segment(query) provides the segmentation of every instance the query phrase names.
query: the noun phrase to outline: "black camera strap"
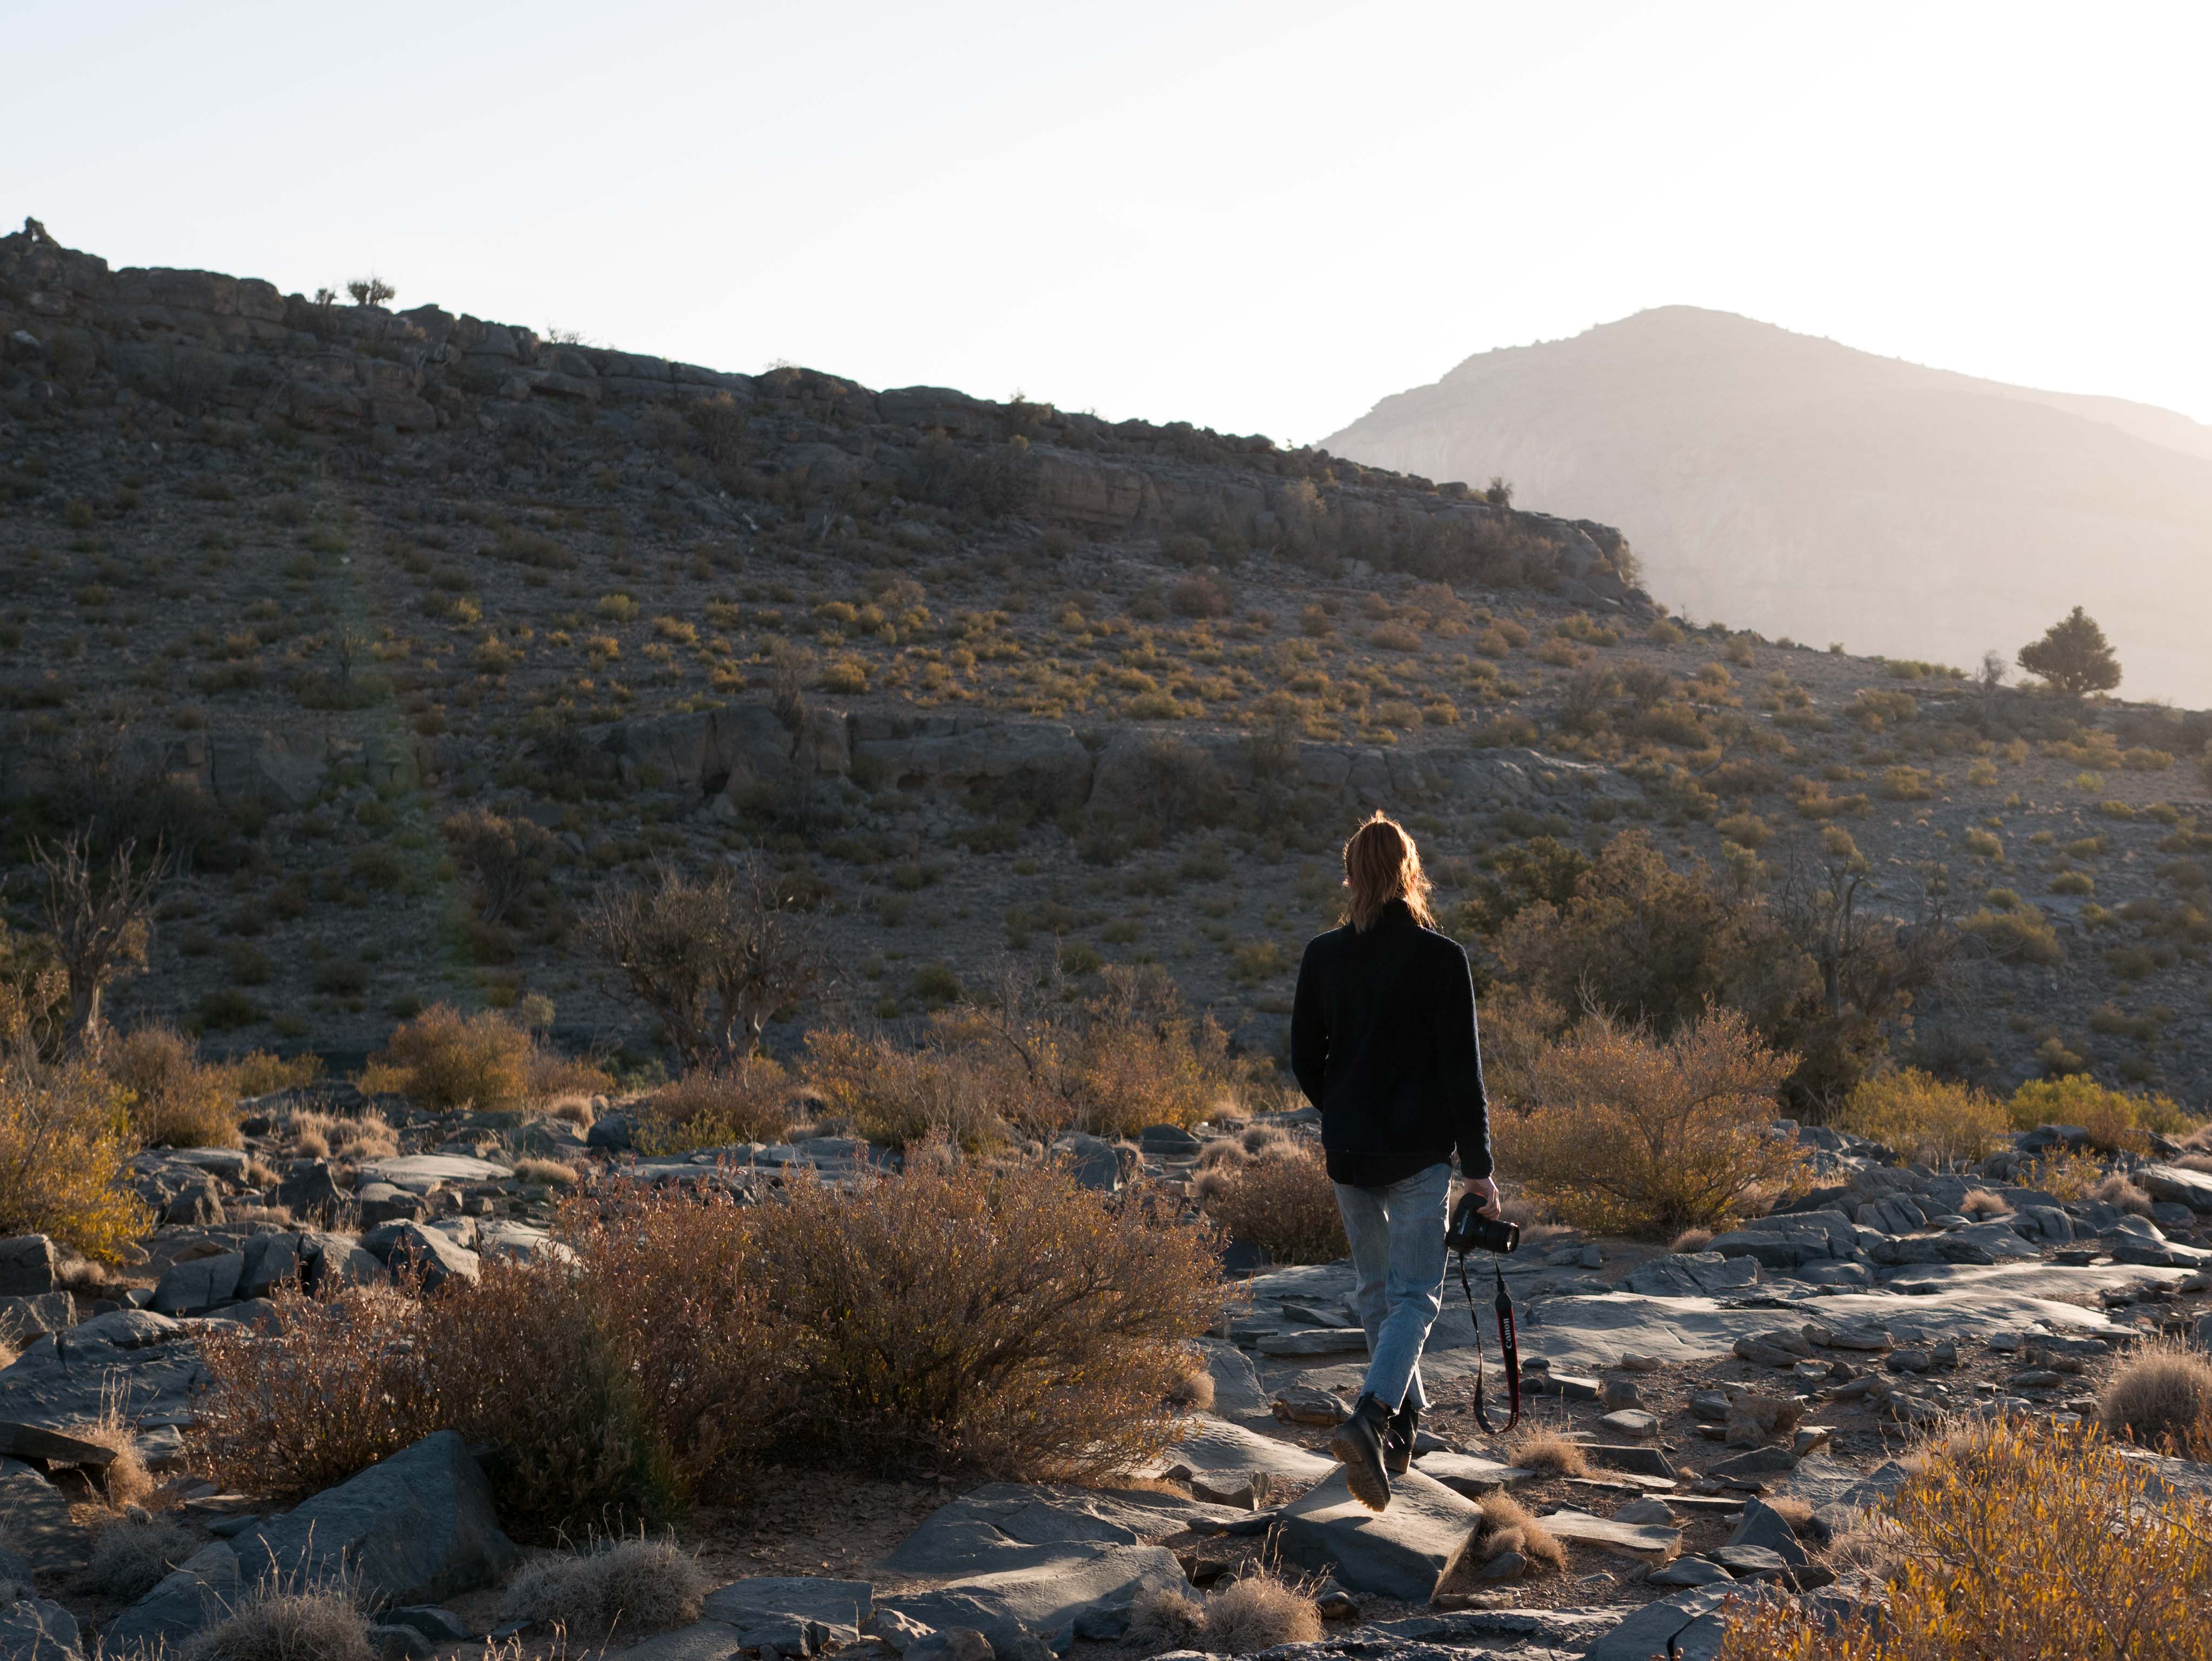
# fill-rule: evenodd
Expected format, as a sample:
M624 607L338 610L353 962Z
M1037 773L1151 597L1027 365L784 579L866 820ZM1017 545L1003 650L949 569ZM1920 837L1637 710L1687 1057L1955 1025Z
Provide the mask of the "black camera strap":
M1486 1433L1495 1436L1514 1428L1521 1415L1521 1384L1516 1333L1510 1297L1503 1281L1502 1268L1492 1260L1497 1288L1494 1304L1509 1399L1509 1415L1504 1427L1492 1424L1485 1403L1485 1378L1480 1318L1468 1280L1465 1252L1458 1253L1458 1271L1473 1325L1476 1359L1474 1409L1478 1421Z

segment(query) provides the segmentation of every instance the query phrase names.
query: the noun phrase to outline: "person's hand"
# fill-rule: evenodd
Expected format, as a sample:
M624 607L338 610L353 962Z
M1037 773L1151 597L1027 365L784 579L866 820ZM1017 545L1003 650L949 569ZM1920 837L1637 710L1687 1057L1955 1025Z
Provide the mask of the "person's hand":
M1455 1185L1457 1190L1452 1197L1451 1208L1455 1209L1460 1197L1470 1194L1476 1196L1481 1202L1480 1208L1480 1214L1495 1219L1502 1214L1502 1200L1494 1177L1486 1177L1474 1179L1461 1179Z

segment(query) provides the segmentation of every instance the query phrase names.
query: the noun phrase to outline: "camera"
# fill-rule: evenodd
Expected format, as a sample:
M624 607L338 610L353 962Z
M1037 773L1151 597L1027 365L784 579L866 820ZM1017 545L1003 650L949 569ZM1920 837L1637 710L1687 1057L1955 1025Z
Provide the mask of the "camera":
M1482 1214L1478 1197L1471 1194L1463 1196L1450 1217L1446 1242L1448 1249L1462 1255L1477 1248L1495 1253L1510 1254L1517 1248L1521 1230L1516 1223Z

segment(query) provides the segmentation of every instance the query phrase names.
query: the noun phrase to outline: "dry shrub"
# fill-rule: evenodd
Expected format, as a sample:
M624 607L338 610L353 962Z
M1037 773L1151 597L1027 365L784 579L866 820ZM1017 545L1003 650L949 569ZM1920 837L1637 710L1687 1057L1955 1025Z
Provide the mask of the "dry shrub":
M1162 1446L1173 1421L1163 1402L1219 1306L1217 1262L1202 1232L1155 1219L1138 1201L1101 1197L1048 1169L995 1172L941 1164L847 1192L800 1180L777 1203L748 1207L622 1183L568 1202L556 1226L574 1264L485 1262L477 1284L453 1282L420 1301L388 1288L349 1290L326 1302L280 1293L276 1339L215 1331L202 1341L210 1389L190 1437L194 1460L243 1491L283 1500L319 1492L442 1427L494 1447L493 1479L503 1519L537 1536L613 1517L665 1520L702 1490L728 1504L744 1477L766 1459L872 1469L958 1468L1009 1476L1085 1475L1123 1467Z
M580 1129L588 1130L596 1120L596 1112L590 1097L580 1092L572 1092L556 1097L544 1104L543 1110L550 1117L573 1124Z
M528 1097L534 1046L531 1035L499 1012L488 1010L466 1018L447 1004L434 1005L394 1030L385 1050L373 1058L364 1088L400 1091L428 1107L449 1110L470 1105L481 1111L518 1109Z
M1709 1228L1698 1227L1684 1230L1674 1238L1668 1248L1669 1252L1678 1254L1692 1254L1703 1251L1708 1247L1714 1238L1714 1232Z
M1731 1216L1753 1191L1785 1187L1802 1180L1806 1157L1795 1141L1769 1135L1777 1090L1793 1062L1765 1046L1735 1011L1711 1007L1703 1017L1662 1039L1647 1030L1594 1016L1540 1057L1534 1068L1532 1110L1501 1124L1499 1139L1514 1176L1570 1222L1594 1231L1662 1238L1686 1227L1715 1226Z
M806 1033L807 1074L834 1112L852 1123L856 1134L873 1142L895 1146L942 1135L965 1150L980 1151L1004 1145L1022 1113L1016 1101L1025 1095L1025 1082L1007 1068L987 1068L927 1044L915 1050L879 1033L864 1034L844 1029L814 1029Z
M140 1146L123 1093L109 1079L81 1068L43 1068L20 1058L0 1062L0 1238L40 1232L99 1262L119 1262L125 1249L153 1225L151 1213L130 1189L131 1159Z
M2169 1340L2142 1345L2114 1366L2100 1392L2100 1418L2106 1433L2153 1450L2197 1458L2209 1451L2206 1433L2212 1430L2212 1359L2203 1351Z
M591 1121L590 1097L605 1094L615 1087L615 1079L596 1061L572 1057L543 1047L534 1047L530 1062L528 1089L532 1100L560 1099L568 1104L557 1116L575 1119L587 1128ZM574 1108L580 1104L582 1110L580 1120Z
M990 1001L938 1011L918 1050L883 1037L835 1029L808 1033L808 1074L834 1109L870 1140L895 1145L941 1132L971 1151L991 1147L1015 1134L1047 1140L1071 1129L1110 1137L1129 1135L1154 1123L1194 1126L1239 1095L1249 1082L1245 1068L1229 1056L1225 1034L1209 1015L1194 1019L1181 1009L1177 992L1158 965L1114 965L1104 971L1101 992L1075 1006L1048 1001L1029 988L1007 984Z
M1211 1652L1236 1656L1252 1654L1283 1645L1316 1642L1322 1637L1322 1624L1315 1600L1269 1571L1249 1574L1211 1593L1206 1600L1202 1630L1206 1647Z
M1984 1220L2011 1214L2013 1210L2011 1204L2002 1196L1987 1189L1972 1189L1966 1195L1960 1203L1960 1214L1976 1220Z
M131 1116L146 1146L236 1147L243 1141L236 1122L234 1076L229 1068L200 1062L192 1040L172 1028L155 1025L137 1029L112 1045L103 1059L111 1078L131 1093Z
M1987 1093L1967 1086L1943 1081L1917 1069L1904 1068L1864 1080L1852 1090L1836 1123L1842 1129L1882 1143L1905 1157L1940 1168L1972 1163L1981 1159L2007 1138L2010 1127L2005 1105Z
M1241 1165L1246 1162L1247 1155L1238 1141L1231 1138L1217 1138L1203 1143L1196 1161L1196 1169L1201 1171L1210 1171L1220 1165Z
M1236 1167L1218 1165L1209 1174L1205 1204L1208 1215L1237 1238L1261 1246L1279 1263L1314 1263L1333 1262L1348 1256L1349 1247L1335 1194L1321 1155L1306 1145L1285 1143L1269 1147L1265 1155Z
M204 1537L172 1520L138 1511L113 1518L98 1530L82 1581L84 1590L105 1596L136 1600L205 1545Z
M1162 1402L1187 1366L1188 1342L1207 1330L1220 1308L1218 1260L1205 1232L1156 1218L1140 1196L1103 1197L1050 1167L993 1171L962 1167L915 1171L847 1194L807 1181L792 1185L786 1204L762 1208L757 1274L772 1287L780 1313L817 1340L802 1360L780 1444L792 1460L818 1463L824 1457L877 1471L957 1467L1014 1478L1093 1475L1139 1463L1164 1445L1174 1421Z
M2153 1216L2153 1202L2149 1194L2124 1174L2113 1172L2091 1189L2088 1197L2111 1204L2126 1212L2148 1219Z
M1589 1475L1589 1464L1583 1449L1560 1432L1547 1427L1529 1426L1517 1430L1505 1443L1504 1457L1511 1465L1553 1476L1581 1476Z
M311 1053L288 1057L258 1050L225 1063L236 1096L242 1098L256 1097L286 1089L300 1088L313 1083L324 1073L322 1058Z
M672 1538L653 1539L639 1536L605 1542L586 1553L551 1555L526 1564L509 1584L499 1609L501 1622L517 1621L562 1627L569 1637L604 1637L618 1631L627 1638L666 1631L697 1621L707 1589L707 1579L692 1556L678 1548Z
M2212 1626L2203 1616L2212 1593L2212 1500L2166 1487L2142 1463L2125 1458L2095 1431L2060 1432L2015 1421L1993 1422L1948 1438L1882 1508L1876 1523L1882 1550L1862 1554L1893 1565L1881 1621L1845 1621L1832 1633L1813 1605L1761 1602L1737 1616L1720 1652L1722 1661L1947 1661L2063 1657L2070 1661L2206 1661L2212 1657Z
M789 1080L783 1068L767 1056L752 1056L717 1070L695 1070L652 1094L638 1108L637 1141L644 1152L670 1153L738 1144L780 1142L787 1137L791 1123Z
M178 1661L375 1661L376 1652L369 1640L368 1621L360 1609L343 1591L326 1587L292 1591L270 1583L242 1600L225 1619L187 1638L177 1652Z

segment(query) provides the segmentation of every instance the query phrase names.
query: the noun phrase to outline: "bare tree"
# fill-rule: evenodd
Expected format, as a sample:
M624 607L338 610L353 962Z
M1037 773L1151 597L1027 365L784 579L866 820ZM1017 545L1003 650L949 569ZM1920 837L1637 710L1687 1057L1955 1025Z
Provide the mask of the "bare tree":
M158 844L149 860L136 860L137 842L124 841L103 866L93 857L88 835L78 830L54 846L34 841L31 852L45 884L43 914L49 948L67 981L70 1005L64 1043L76 1050L95 1048L100 1042L102 995L109 985L143 968L151 933L151 906L168 863Z
M695 880L667 863L657 867L653 889L622 891L602 897L584 920L587 936L609 964L623 976L634 996L654 1013L688 1068L726 1067L758 1050L764 1025L775 1010L810 993L822 978L823 962L817 947L765 867L750 860Z
M483 891L479 916L487 922L500 922L550 870L559 854L558 842L550 832L528 819L506 818L480 808L470 808L448 816L442 827L446 839L456 859L475 870Z
M340 689L350 692L353 670L360 655L369 645L368 636L356 626L345 625L334 631L331 638L331 651L338 666Z

